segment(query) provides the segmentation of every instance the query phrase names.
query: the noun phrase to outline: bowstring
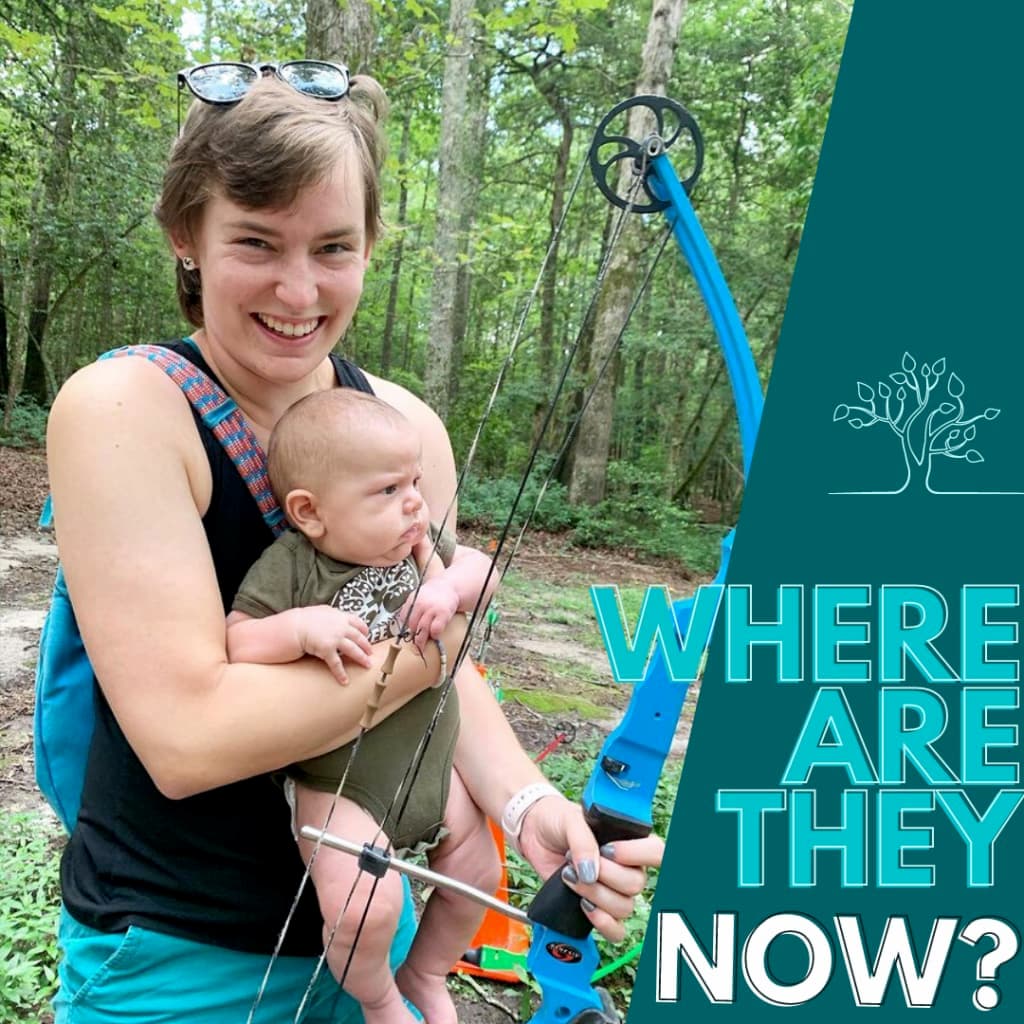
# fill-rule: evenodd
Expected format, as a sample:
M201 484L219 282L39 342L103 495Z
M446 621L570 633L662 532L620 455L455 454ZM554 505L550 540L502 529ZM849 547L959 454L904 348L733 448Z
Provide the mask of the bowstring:
M402 818L412 793L412 786L417 776L436 723L440 719L450 691L447 681L451 678L448 671L446 651L440 641L436 641L441 655L440 692L437 707L419 740L417 747L380 821L377 825L377 830L370 842L370 846L375 847L379 839L384 836L384 856L390 858L393 848L393 841L384 831L384 825L388 820L404 788L408 784L402 804L392 821L397 824ZM294 1020L297 1024L308 999L323 969L338 930L365 870L361 864L344 902L331 926L322 952L318 960ZM348 975L370 906L380 880L377 876L371 885L338 985L343 988Z
M632 182L611 232L604 256L595 279L595 284L575 338L566 356L553 395L547 404L545 418L531 447L526 468L521 476L518 489L497 541L483 590L485 591L494 573L519 507L525 496L525 491L542 447L544 437L553 418L555 409L568 381L569 372L596 311L603 284L611 265L611 259L644 180L644 174L638 174ZM589 404L597 384L610 362L610 354L605 360L576 421ZM468 632L472 631L482 611L482 601L478 600L470 619ZM452 674L460 667L468 646L465 642L458 652ZM515 553L514 549L497 577L503 579ZM536 504L523 526L517 541L521 539L536 509ZM625 330L625 323L611 350L613 354ZM639 300L638 296L629 310L626 324ZM653 269L653 264L644 283L645 288ZM559 459L555 458L548 478ZM662 243L660 253L664 248L666 239Z
M596 393L598 388L620 347L622 340L636 310L645 295L668 242L672 236L672 227L667 227L664 232L655 257L650 263L621 326L577 412L574 416L546 475L540 486L532 508L523 521L499 576L499 582L503 580L521 546L525 533L539 509L549 485L554 478L557 468L568 450Z
M295 895L287 913L269 962L265 971L247 1019L247 1024L252 1024L266 990L273 968L276 963L310 877L313 865L323 844L323 835L328 829L342 792L364 736L369 730L372 721L366 717L375 699L379 703L398 652L397 642L392 644L363 714L359 731L353 743L352 750L324 820L321 832L306 863ZM304 1006L312 986L312 982L304 995L302 1002ZM345 903L346 910L354 887Z
M453 667L444 680L442 695L391 802L384 820L391 814L403 790L405 794L396 819L400 819L411 796L412 784L421 768L426 749L442 712L457 670L461 666L472 643L475 627L485 607L483 596L492 575L496 570L498 560L525 491L522 485L507 516L492 558L485 584L469 617L466 633L454 660ZM556 390L548 406L548 416L533 446L529 463L523 477L524 481L528 479L540 449L552 412L564 388L572 362L589 324L590 314L596 303L596 296L582 322L576 340L568 355ZM605 358L594 383L574 422L574 429L586 410L597 386L610 364L611 359L642 296L642 290L635 298L610 352ZM599 293L610 262L610 258L632 205L636 190L632 190L629 204L621 215L608 247L606 258L596 281L595 296ZM641 289L646 287L669 236L665 235L657 256L650 266ZM515 553L514 549L500 574L503 578ZM519 534L518 541L536 510L535 506ZM378 828L377 839L383 832L383 823ZM572 437L571 431L562 450Z
M483 596L497 569L497 563L536 461L543 438L568 379L568 373L596 308L597 300L610 267L611 257L644 179L637 174L628 192L626 204L620 211L609 240L581 326L565 360L555 391L548 404L546 417L534 443L518 490L493 553L481 592L468 619L466 632L457 652L453 667L447 672L437 706L386 812L378 826L377 839L383 832L383 827L411 773L414 783L457 671L468 652L475 629L486 606ZM524 305L506 356L501 366L470 445L450 501L441 520L431 550L431 558L436 552L444 529L452 515L504 380L522 342L527 320L579 189L587 165L585 160L580 166L530 293ZM322 828L304 870L247 1019L247 1024L252 1024L266 991L273 968L279 956L332 818L363 738L371 725L361 725L350 756L334 794ZM326 943L296 1013L297 1023L321 972L338 927L365 870L361 865ZM372 886L343 970L342 981L347 976L378 880ZM424 581L421 574L401 626L401 635ZM498 579L503 578L525 532L525 525ZM387 683L384 670L375 686L379 697ZM413 788L410 782L399 816L404 810ZM399 649L397 638L391 649L391 665ZM611 359L607 357L600 371L602 376ZM593 394L592 389L582 409L587 407Z
M571 366L587 329L611 261L611 257L642 181L641 175L631 188L626 208L620 212L596 280L593 294L575 340L566 357L556 389L547 405L547 417L532 446L527 466L522 476L517 494L508 513L489 565L484 584L469 616L465 635L458 649L452 666L443 684L441 697L393 800L388 809L389 815L411 772L413 783L420 769L428 744L440 715L457 671L464 660L471 645L475 629L486 607L484 595L496 570L501 551L525 492L525 488L540 451L544 435L558 400L563 392ZM412 786L410 782L398 815L400 819L410 797ZM465 480L466 470L465 465L455 493ZM610 361L608 356L601 367L602 376ZM628 313L630 317L639 300L638 296ZM615 342L615 348L625 329L625 323ZM508 567L507 562L498 579L503 576ZM449 513L454 505L454 501L449 506ZM478 426L477 437L482 433ZM644 285L650 279L650 271Z

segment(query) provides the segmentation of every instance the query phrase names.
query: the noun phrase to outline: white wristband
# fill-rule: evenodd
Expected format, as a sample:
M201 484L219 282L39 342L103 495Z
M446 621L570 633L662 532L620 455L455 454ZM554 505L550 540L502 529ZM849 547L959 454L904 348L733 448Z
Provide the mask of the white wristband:
M501 825L506 839L517 853L521 853L519 840L526 814L533 805L543 798L560 795L558 789L546 782L536 782L523 787L507 802L501 817Z

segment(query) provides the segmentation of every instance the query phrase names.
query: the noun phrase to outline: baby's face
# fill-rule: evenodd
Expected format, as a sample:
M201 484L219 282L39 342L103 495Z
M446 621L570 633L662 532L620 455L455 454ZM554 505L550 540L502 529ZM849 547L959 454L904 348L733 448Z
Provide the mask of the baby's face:
M385 566L396 564L409 556L415 544L425 536L430 513L420 493L421 445L414 431L385 426L363 448L344 453L342 470L321 489L321 517L326 529L317 547L336 560L362 565Z

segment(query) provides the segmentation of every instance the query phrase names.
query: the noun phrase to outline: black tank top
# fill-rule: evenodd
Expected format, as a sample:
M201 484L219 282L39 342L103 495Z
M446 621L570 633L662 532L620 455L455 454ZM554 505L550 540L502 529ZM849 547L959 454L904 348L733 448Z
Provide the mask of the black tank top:
M61 874L64 904L75 919L102 932L123 931L131 924L237 950L271 954L304 870L290 827L289 812L280 789L266 774L180 800L171 800L161 795L126 740L98 686L94 683L96 718L78 821L62 857ZM213 484L210 506L203 520L226 613L245 573L273 538L243 480L217 440L193 413L210 465ZM281 951L287 955L316 955L322 951L321 920L312 886L308 884ZM367 377L353 364L332 355L338 384L372 393ZM165 345L214 376L191 345L175 343Z

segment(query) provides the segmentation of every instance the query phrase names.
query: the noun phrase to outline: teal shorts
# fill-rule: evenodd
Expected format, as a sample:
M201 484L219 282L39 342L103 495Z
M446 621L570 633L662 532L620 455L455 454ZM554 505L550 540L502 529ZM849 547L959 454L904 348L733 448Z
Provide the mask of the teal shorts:
M191 1024L245 1024L270 960L269 955L238 952L133 926L123 933L103 933L80 924L62 908L58 935L64 956L59 967L60 987L54 999L55 1024L165 1024L187 1021ZM316 958L280 957L275 962L253 1024L282 1024L293 1020L315 966ZM302 1017L304 1024L359 1024L363 1018L355 1001L341 990L325 966ZM407 881L403 879L406 896L391 953L392 970L404 960L417 927Z

